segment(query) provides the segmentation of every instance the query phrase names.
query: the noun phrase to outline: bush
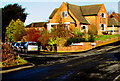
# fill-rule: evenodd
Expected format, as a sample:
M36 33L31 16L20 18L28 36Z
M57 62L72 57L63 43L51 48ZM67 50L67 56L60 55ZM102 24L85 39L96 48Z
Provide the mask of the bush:
M72 44L72 43L76 43L85 42L85 38L74 37L70 37L65 44L65 46L68 46Z
M94 35L91 34L88 41L90 42L94 42L95 40L95 39Z

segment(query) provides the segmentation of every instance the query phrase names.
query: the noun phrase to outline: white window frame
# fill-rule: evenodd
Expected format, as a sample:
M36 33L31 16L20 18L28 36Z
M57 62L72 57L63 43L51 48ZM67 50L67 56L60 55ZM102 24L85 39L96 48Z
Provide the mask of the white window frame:
M66 11L64 11L64 17L68 17L68 12Z
M87 33L88 31L88 26L86 25L81 25L81 30L80 28L81 32L83 31L82 27L85 26L85 29L84 29Z
M106 24L103 24L104 29L104 30L101 29L103 27L101 26L102 24L100 24L100 32L101 31L106 31Z
M100 13L100 17L102 18L106 18L106 14L104 13ZM101 15L104 14L104 16Z

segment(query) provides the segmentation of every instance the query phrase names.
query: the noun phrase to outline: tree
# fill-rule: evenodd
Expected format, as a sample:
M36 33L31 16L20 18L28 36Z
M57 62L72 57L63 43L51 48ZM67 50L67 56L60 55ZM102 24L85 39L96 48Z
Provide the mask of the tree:
M23 35L25 35L25 30L24 23L19 19L15 20L17 21L12 20L9 25L6 29L6 34L10 42L14 42L18 41L22 39Z
M13 34L14 29L15 30L14 24L15 22L16 21L12 20L9 25L6 29L7 30L6 33L7 36L9 41L14 41L13 38L14 40Z
M50 33L49 32L45 30L45 32L44 30L41 34L41 36L38 40L40 43L41 41L42 46L45 46L47 44L50 37Z
M41 33L41 32L37 30L30 28L32 29L30 29L26 31L26 35L24 36L24 40L27 41L33 41L38 42L39 37L40 39Z
M2 9L2 41L4 41L5 37L6 28L9 24L12 19L15 21L18 19L19 19L23 22L25 22L27 15L27 13L25 13L25 8L22 8L22 6L17 4L12 4L14 5L10 4L8 5L3 8Z

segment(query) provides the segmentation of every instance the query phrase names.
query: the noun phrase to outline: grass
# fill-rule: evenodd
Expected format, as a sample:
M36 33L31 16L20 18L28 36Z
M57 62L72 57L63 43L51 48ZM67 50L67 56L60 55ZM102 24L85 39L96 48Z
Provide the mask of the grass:
M117 35L100 35L95 37L95 41L100 40L105 40L117 37L120 37L120 35L116 34Z
M18 55L16 60L20 61L19 62L24 64L25 63L29 63L27 61L23 59L19 56Z

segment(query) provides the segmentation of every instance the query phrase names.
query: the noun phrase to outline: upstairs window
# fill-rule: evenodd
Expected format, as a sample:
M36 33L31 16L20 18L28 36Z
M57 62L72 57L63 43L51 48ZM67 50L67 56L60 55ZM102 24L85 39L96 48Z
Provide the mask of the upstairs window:
M66 11L62 12L60 12L60 17L63 18L68 16L68 12Z
M67 17L68 16L68 12L66 10L64 13L64 17Z
M102 18L106 18L106 14L104 13L100 13L100 17Z

